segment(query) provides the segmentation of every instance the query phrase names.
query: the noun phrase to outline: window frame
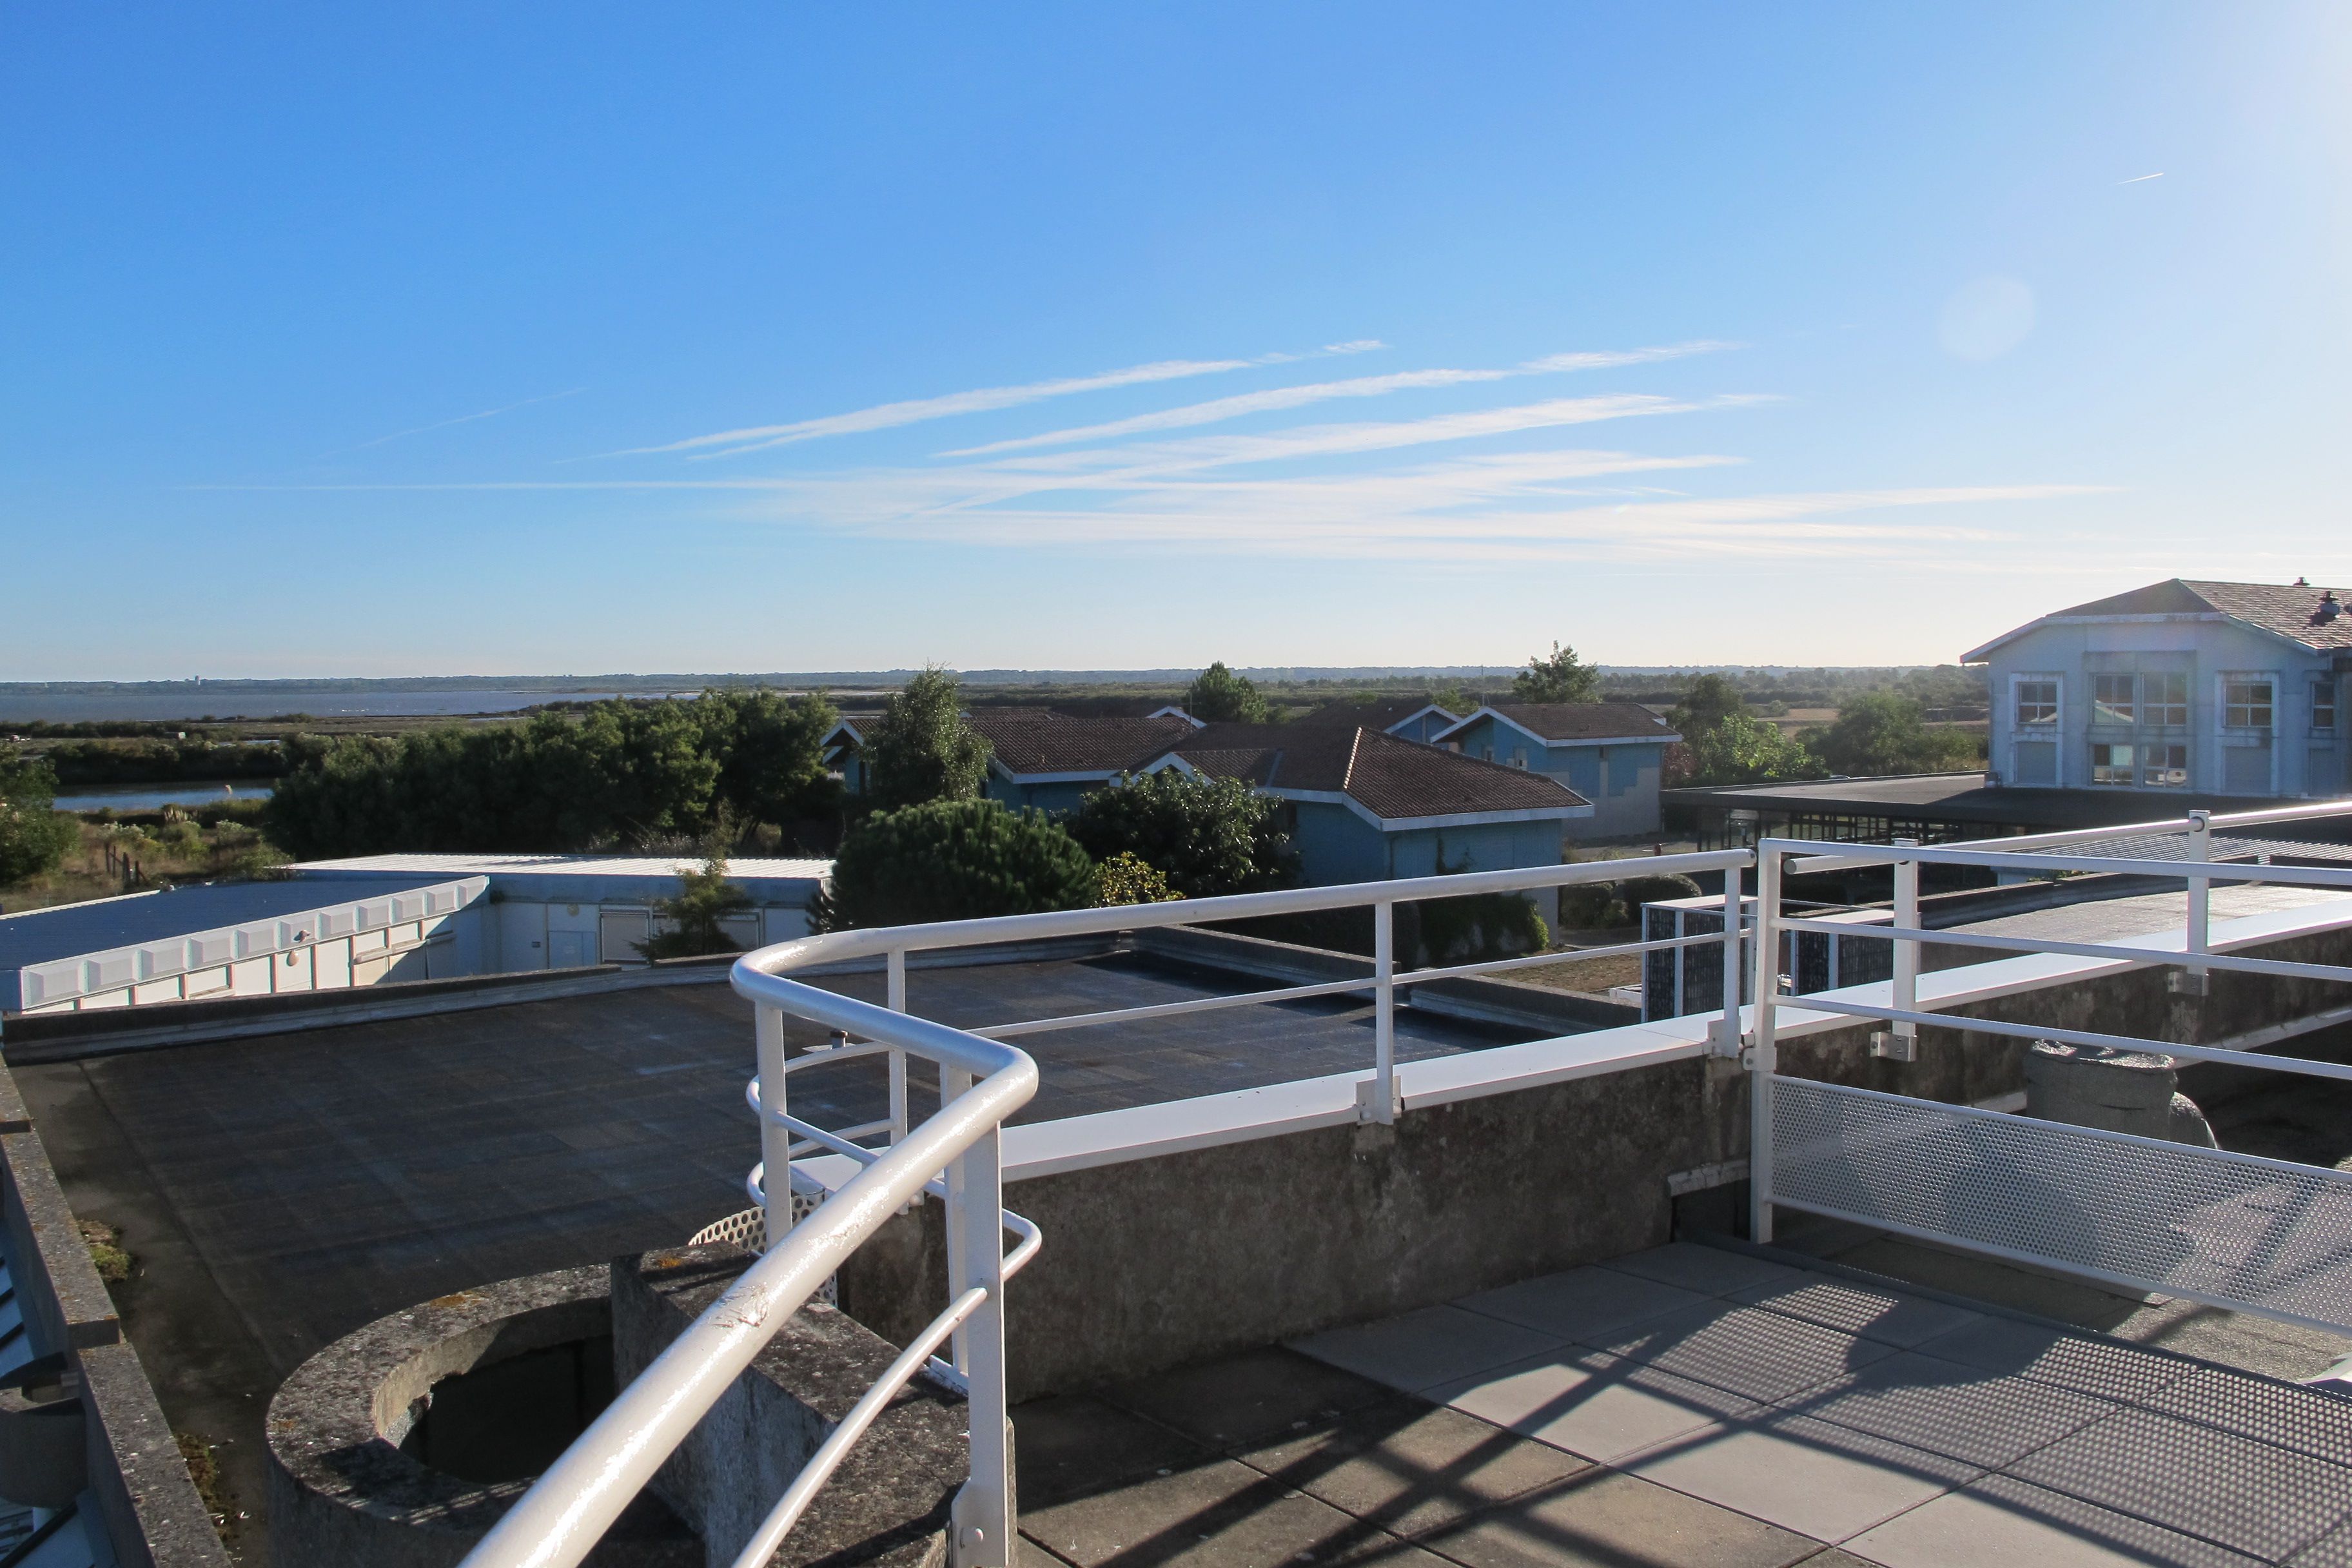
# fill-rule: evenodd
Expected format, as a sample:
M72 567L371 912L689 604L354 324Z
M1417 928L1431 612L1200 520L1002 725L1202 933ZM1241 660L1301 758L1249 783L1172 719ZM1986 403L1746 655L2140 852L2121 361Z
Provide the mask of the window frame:
M2340 721L2336 679L2331 675L2316 675L2310 679L2307 694L2309 705L2309 733L2314 738L2325 737L2332 740L2337 735ZM2320 722L2323 712L2327 720L2324 725Z
M2130 742L2102 742L2089 743L2089 786L2099 788L2137 787L2140 747ZM2124 755L2119 764L2114 755L2119 752ZM2101 760L2101 752L2108 753L2105 762Z
M2137 761L2142 788L2182 790L2190 787L2189 746L2186 742L2166 742L2139 745ZM2161 763L2155 762L2150 754L2157 752L2166 753ZM2177 773L2178 777L2156 777L2160 773L2169 775ZM2176 752L2179 758L2177 766L2172 758Z
M2022 672L2012 675L2009 721L2013 736L2028 735L2038 738L2045 731L2053 735L2063 730L2064 715L2063 676L2059 672ZM2023 717L2024 688L2029 685L2048 685L2051 689L2048 719L2029 721Z
M2219 729L2236 737L2270 736L2277 735L2280 680L2275 671L2222 671L2219 677ZM2260 701L2233 700L2232 687L2251 689L2259 686L2267 689L2267 696ZM2248 716L2245 721L2232 721L2232 712L2242 712ZM2259 710L2263 716L2260 723L2252 721L2252 715Z
M2127 671L2094 671L2090 675L2092 709L2091 722L2094 726L2136 727L2138 721L2140 684L2137 673ZM2117 703L2102 694L2102 687L2110 682L2122 682L2126 696Z
M2141 702L2138 710L2142 728L2187 731L2192 724L2192 677L2189 671L2155 670L2141 672ZM2159 700L2149 694L2149 684L2156 681L2179 682L2179 701ZM2177 721L2168 716L2175 710L2179 714Z

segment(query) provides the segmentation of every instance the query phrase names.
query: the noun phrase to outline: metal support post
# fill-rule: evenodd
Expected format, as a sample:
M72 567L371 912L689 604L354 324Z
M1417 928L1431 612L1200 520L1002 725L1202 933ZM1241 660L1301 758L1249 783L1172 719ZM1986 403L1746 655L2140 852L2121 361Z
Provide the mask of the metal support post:
M1922 943L1915 940L1895 939L1892 956L1892 1005L1896 1010L1916 1011ZM1919 930L1920 862L1901 858L1894 864L1894 924L1901 929ZM1918 1034L1916 1023L1896 1022L1890 1028L1873 1032L1871 1051L1876 1056L1905 1062L1916 1060ZM1916 838L1898 838L1892 841L1895 847L1918 847Z
M1750 1240L1766 1245L1772 1240L1772 1077L1777 1066L1774 1036L1779 984L1779 922L1781 868L1780 853L1764 849L1759 841L1757 913L1754 924L1755 977L1751 1044L1744 1056L1750 1079Z
M970 1477L956 1496L951 1510L954 1568L1010 1568L1015 1505L1006 1397L1000 1147L1001 1132L993 1128L953 1163L951 1183L961 1194L961 1215L950 1215L951 1234L961 1233L961 1274L950 1283L950 1300L975 1285L987 1290L987 1299L957 1332L959 1368L966 1378Z
M972 1261L968 1255L967 1234L970 1207L964 1190L966 1162L958 1160L943 1173L947 1193L943 1227L949 1283L947 1300L953 1301L971 1282ZM940 1103L944 1109L972 1087L972 1075L941 1062L940 1067ZM950 1363L959 1374L970 1378L969 1353L971 1321L955 1330ZM992 1220L997 1216L993 1206L987 1211ZM995 1169L992 1156L990 1170Z
M786 1108L785 1051L781 1008L763 1003L755 1009L755 1056L760 1089L761 1118L761 1184L764 1213L764 1248L777 1246L792 1227L791 1135L781 1121Z
M889 1142L894 1146L907 1138L909 1126L908 1101L907 1055L902 1049L893 1047L887 1056L890 1128ZM905 949L892 949L887 955L887 1004L893 1012L906 1012Z
M1743 973L1741 936L1744 894L1740 868L1725 868L1722 918L1724 936L1721 956L1723 1015L1716 1026L1715 1055L1736 1058L1741 1046L1740 1012ZM1684 962L1682 952L1675 952L1675 965L1678 981ZM1646 957L1643 965L1646 979Z
M1370 1098L1359 1100L1359 1121L1392 1124L1400 1109L1394 1062L1394 1004L1393 902L1383 900L1374 902L1375 1023L1375 1071L1372 1080L1359 1092Z
M2191 955L2210 952L2210 877L2191 877L2187 879L2186 951ZM2187 840L2188 859L2199 862L2211 861L2210 813L2203 809L2189 813ZM2204 965L2192 962L2184 970L2174 973L2172 988L2176 994L2201 996L2208 994L2210 973Z

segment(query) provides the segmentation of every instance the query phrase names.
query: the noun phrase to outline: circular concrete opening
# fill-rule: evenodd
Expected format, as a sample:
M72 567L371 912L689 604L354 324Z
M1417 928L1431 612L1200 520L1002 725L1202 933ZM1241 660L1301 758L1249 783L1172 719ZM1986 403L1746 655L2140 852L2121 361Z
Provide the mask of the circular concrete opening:
M282 1561L383 1568L454 1564L611 1400L614 1382L609 1268L594 1267L539 1275L454 1293L385 1317L320 1351L286 1380L269 1406L272 1536ZM702 1564L702 1543L650 1492L640 1496L587 1561L606 1568Z

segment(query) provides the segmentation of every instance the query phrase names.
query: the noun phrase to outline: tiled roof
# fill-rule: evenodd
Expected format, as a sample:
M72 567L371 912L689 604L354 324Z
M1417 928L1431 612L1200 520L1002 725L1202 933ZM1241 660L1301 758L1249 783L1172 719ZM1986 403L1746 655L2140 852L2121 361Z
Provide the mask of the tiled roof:
M2315 649L2352 648L2352 590L2325 588L2317 585L2252 584L2172 579L2064 609L2047 618L2162 615L2221 615ZM2348 607L2329 619L2317 619L2324 594Z
M1337 701L1314 710L1293 721L1301 724L1359 726L1385 731L1434 705L1425 698L1379 700L1373 702ZM1445 723L1452 723L1455 717L1440 709Z
M1344 793L1378 816L1391 819L1469 814L1558 810L1587 805L1585 799L1547 775L1489 763L1364 728L1328 724L1256 725L1223 722L1210 725L1171 748L1189 766L1210 776L1235 778L1279 792Z
M1561 741L1602 738L1639 738L1675 739L1673 728L1643 706L1627 701L1565 704L1487 704L1487 708L1546 740Z
M991 745L1002 764L1013 774L1082 773L1105 773L1137 771L1165 753L1179 739L1197 733L1188 721L1172 716L1160 718L1127 717L1080 718L1036 709L985 708L973 710L967 721Z

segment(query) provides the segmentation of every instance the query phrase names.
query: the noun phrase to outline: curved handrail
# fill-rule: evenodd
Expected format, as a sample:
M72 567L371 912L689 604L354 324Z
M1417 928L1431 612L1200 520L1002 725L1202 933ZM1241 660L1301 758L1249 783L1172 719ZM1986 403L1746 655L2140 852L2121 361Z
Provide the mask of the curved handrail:
M1039 1075L1027 1053L929 1021L834 994L772 973L841 956L876 933L846 932L777 944L738 960L731 978L740 993L804 1017L866 1034L974 1075L977 1081L856 1173L763 1255L625 1389L466 1556L465 1568L566 1568L582 1561L669 1456L785 1323L858 1246L1034 1094Z

